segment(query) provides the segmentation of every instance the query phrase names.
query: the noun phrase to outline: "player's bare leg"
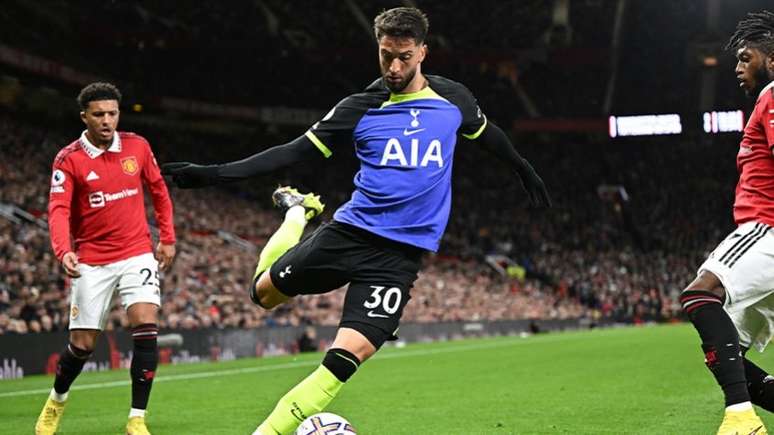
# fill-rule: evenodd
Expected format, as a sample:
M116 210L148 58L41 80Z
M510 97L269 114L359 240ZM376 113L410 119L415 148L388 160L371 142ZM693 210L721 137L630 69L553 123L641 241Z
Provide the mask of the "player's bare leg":
M256 430L253 435L268 435L292 433L304 419L323 410L336 396L346 381L356 372L360 364L372 356L378 350L362 333L350 328L339 328L335 339L321 364L313 373L303 380L280 399L273 411Z
M338 329L336 337L331 347L334 349L344 349L356 356L361 363L364 362L376 353L377 349L363 334L353 329L343 327Z
M270 310L290 299L289 297L283 294L274 286L268 273L262 273L255 285L255 295L260 306L268 310Z
M101 330L83 329L81 330L70 330L70 343L75 345L77 347L88 351L92 353L96 345L97 340L101 334Z
M747 383L738 332L727 312L722 308L727 294L721 282L712 272L702 271L699 275L681 294L680 299L683 309L698 332L702 341L702 348L705 354L705 362L724 392L726 409L724 419L718 431L718 435L744 433L763 434L767 431L753 409Z
M273 203L285 212L285 218L282 224L269 240L260 253L253 281L253 285L248 292L251 299L254 303L266 309L272 309L290 298L283 294L275 287L270 278L270 274L265 273L276 260L299 242L308 221L322 213L324 206L319 197L311 193L301 194L295 189L287 186L276 189L272 196Z
M133 355L131 363L130 373L132 384L132 402L126 429L127 435L149 435L145 422L145 414L158 362L158 347L157 343L158 329L158 306L151 303L135 303L126 308L132 332L133 344Z
M53 435L57 430L69 393L70 386L80 373L84 365L92 353L100 333L99 330L85 330L71 330L69 343L60 354L58 360L54 385L36 423L35 430L36 435Z

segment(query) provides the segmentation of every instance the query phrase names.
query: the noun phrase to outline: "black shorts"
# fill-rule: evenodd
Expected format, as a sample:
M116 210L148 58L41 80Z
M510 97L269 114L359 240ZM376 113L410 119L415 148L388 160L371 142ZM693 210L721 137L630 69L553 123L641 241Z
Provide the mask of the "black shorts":
M270 268L270 275L273 285L284 294L291 297L301 294L317 294L329 292L350 283L346 294L340 326L354 329L362 333L378 348L387 340L394 339L404 307L410 298L410 292L421 264L423 249L387 239L348 224L333 221L323 225L308 237L282 255Z

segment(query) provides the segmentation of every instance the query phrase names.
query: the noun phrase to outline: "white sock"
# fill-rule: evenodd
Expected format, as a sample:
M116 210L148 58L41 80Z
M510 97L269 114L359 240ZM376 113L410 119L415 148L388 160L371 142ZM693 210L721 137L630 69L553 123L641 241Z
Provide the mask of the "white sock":
M293 221L301 225L306 225L307 221L305 217L306 211L302 205L296 205L287 210L285 216L285 220Z
M731 405L727 407L726 408L727 411L733 411L737 412L742 411L746 411L752 409L752 403L749 401L745 402L744 402Z
M68 397L69 393L69 391L62 394L57 393L56 390L52 388L49 397L54 400L61 403L66 401Z
M129 418L136 417L145 417L146 411L145 409L142 409L130 408Z

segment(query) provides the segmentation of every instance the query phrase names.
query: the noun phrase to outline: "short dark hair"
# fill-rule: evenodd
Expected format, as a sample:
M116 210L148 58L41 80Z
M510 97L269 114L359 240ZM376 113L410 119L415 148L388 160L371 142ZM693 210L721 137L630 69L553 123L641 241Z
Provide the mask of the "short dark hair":
M96 82L88 85L81 90L77 98L77 101L82 110L86 110L91 101L112 100L117 100L120 105L122 96L117 87L110 83L102 82Z
M384 36L403 38L413 38L417 44L424 42L428 32L429 26L429 22L427 17L421 10L411 7L399 7L386 10L377 15L374 20L374 30L377 42Z
M736 30L726 46L726 50L735 50L740 48L745 45L759 49L766 55L771 55L774 51L774 13L764 10L765 11L754 13L748 13L746 18L740 21L737 25Z

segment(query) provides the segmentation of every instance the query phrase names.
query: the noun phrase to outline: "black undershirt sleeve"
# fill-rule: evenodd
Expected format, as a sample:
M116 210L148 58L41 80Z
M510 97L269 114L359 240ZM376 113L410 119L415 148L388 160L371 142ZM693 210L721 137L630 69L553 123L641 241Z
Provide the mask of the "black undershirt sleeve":
M307 136L302 135L288 143L272 147L268 149L241 160L217 165L217 179L224 182L236 181L258 175L269 173L298 162L316 159L322 161L326 159Z
M499 127L490 121L476 141L481 144L484 149L488 151L507 162L512 168L519 172L525 167L526 160L520 155L506 135Z

